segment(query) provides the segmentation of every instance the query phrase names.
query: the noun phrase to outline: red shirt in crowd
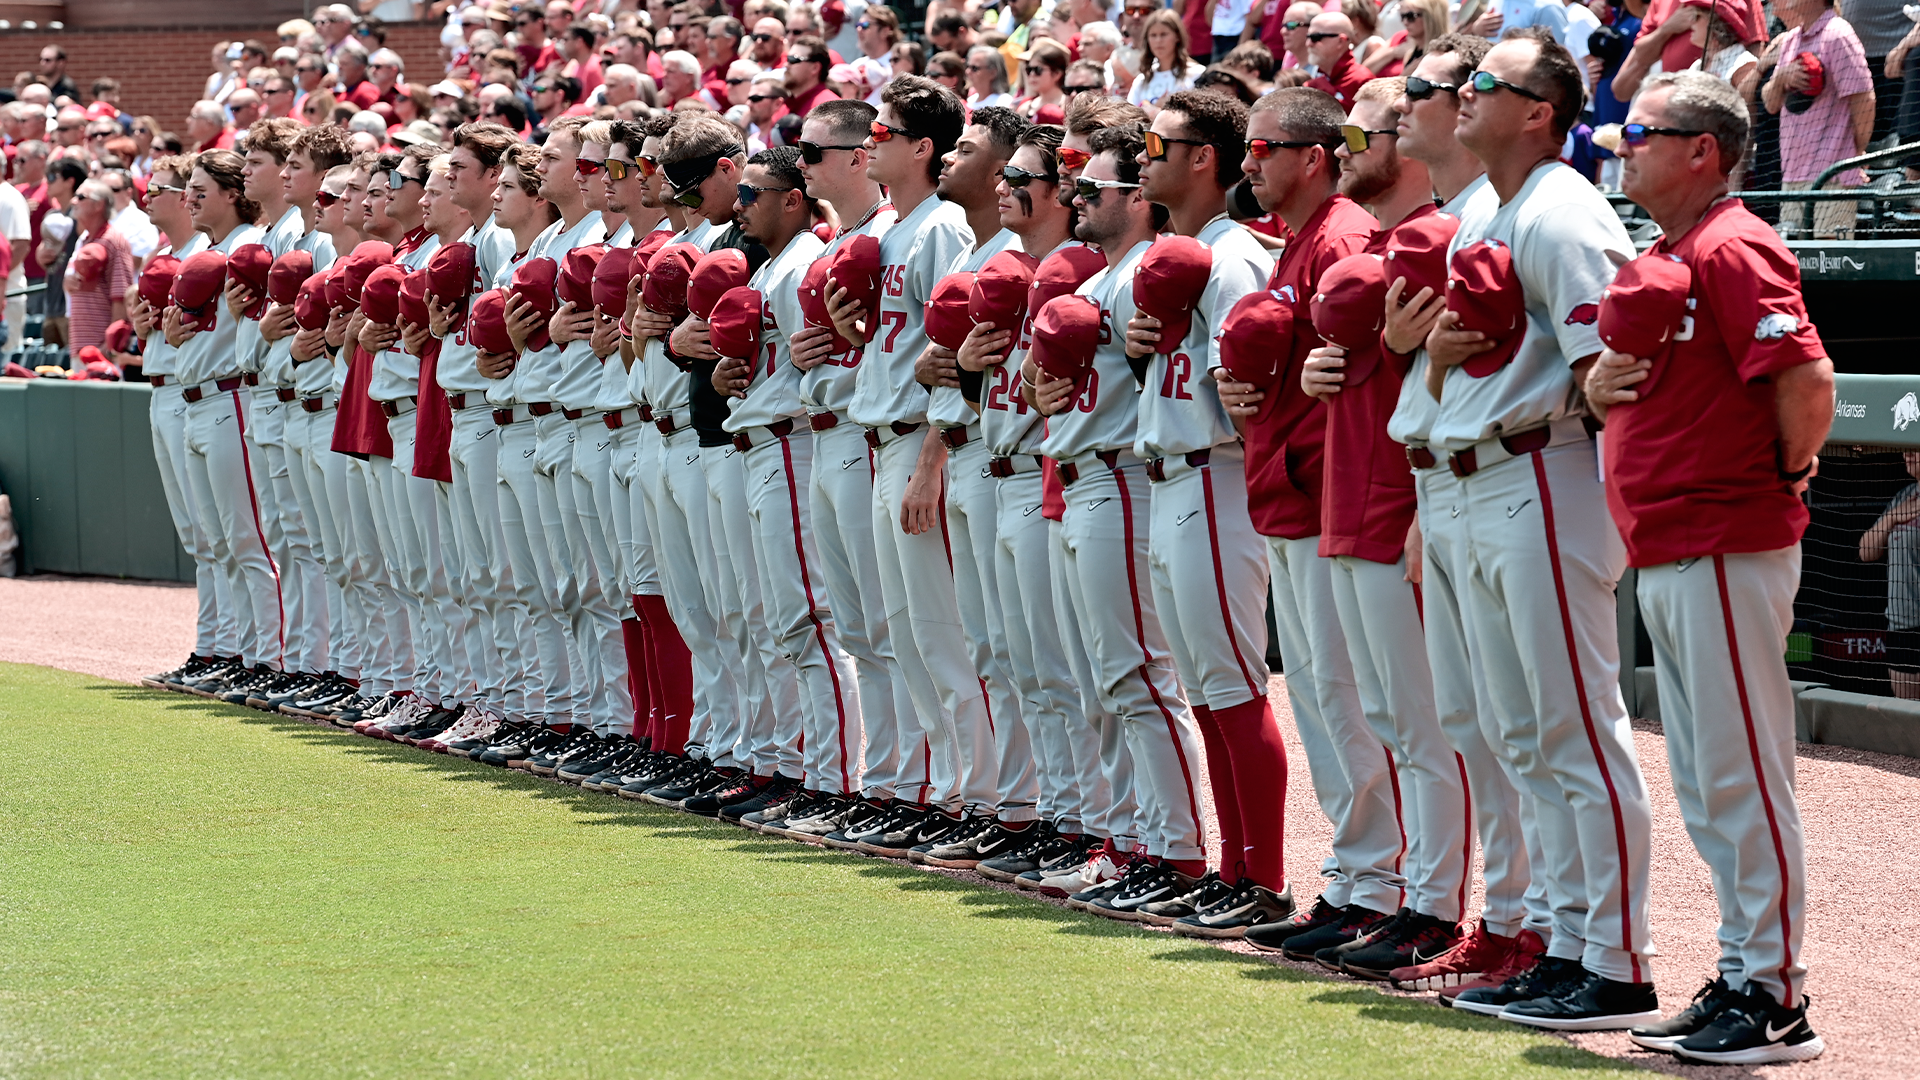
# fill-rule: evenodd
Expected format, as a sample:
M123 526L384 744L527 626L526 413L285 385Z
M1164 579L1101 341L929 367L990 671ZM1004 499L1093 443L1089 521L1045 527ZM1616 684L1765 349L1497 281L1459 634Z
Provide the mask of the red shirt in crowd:
M1338 62L1332 70L1315 76L1306 85L1332 95L1343 106L1351 106L1360 87L1375 77L1372 72L1354 60L1350 53L1342 52Z
M31 254L31 250L40 244L42 233L42 224L45 216L53 207L48 195L48 185L44 179L36 184L19 184L15 185L29 206L30 214L30 237L29 254L24 263L25 276L30 280L43 280L47 272Z
M377 86L368 80L363 79L349 87L336 93L336 100L353 102L361 110L369 109L382 98Z
M1257 533L1298 540L1321 532L1321 499L1326 409L1302 390L1299 382L1307 354L1325 343L1311 328L1310 305L1320 277L1334 262L1363 250L1378 228L1378 222L1354 201L1336 193L1317 209L1288 245L1266 285L1294 310L1294 333L1285 362L1265 390L1267 395L1244 429L1249 510Z
M100 236L81 236L75 247L98 242L107 248L109 258L100 278L90 283L82 281L73 271L70 263L65 286L69 324L69 346L76 351L85 346L104 346L106 328L113 321L112 304L123 297L136 279L134 258L127 240L119 231L109 226Z
M1642 258L1675 255L1692 270L1691 315L1662 355L1654 357L1648 378L1635 387L1640 400L1611 406L1603 436L1608 502L1635 568L1716 554L1773 551L1798 542L1808 522L1808 510L1779 474L1779 434L1773 374L1826 356L1802 298L1797 260L1770 226L1747 210L1741 200L1728 198L1711 207L1701 221L1680 238L1663 237Z
M817 85L812 89L798 95L790 95L784 100L788 111L804 117L821 101L839 100L838 95L829 89L824 82Z

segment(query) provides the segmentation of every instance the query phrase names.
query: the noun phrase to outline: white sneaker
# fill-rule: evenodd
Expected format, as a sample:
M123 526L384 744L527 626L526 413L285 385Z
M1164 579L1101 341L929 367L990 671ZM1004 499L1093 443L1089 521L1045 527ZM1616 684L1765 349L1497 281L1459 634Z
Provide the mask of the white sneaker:
M1087 862L1043 877L1035 890L1045 895L1064 898L1106 881L1117 879L1123 871L1122 855L1113 849L1110 840L1106 845L1096 850Z
M372 729L388 733L417 721L426 715L433 708L418 694L412 694L377 723L371 726Z

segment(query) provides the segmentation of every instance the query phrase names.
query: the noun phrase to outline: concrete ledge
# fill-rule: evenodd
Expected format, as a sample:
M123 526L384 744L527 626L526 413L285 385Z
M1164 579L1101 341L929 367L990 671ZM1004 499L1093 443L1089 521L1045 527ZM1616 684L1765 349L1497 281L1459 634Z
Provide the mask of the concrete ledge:
M1801 742L1829 745L1920 758L1920 702L1833 690L1821 683L1792 682L1796 705L1796 739ZM1653 666L1636 667L1633 681L1639 701L1638 718L1659 722L1660 718L1657 683Z

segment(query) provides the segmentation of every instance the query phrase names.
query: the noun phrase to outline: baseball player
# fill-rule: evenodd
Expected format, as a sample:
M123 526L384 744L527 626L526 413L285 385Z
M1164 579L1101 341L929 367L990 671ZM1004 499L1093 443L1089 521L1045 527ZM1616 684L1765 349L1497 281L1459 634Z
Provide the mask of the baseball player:
M1526 799L1483 691L1477 689L1478 667L1470 661L1464 612L1468 575L1468 533L1451 510L1457 504L1459 479L1428 446L1438 403L1426 389L1427 356L1421 346L1445 304L1446 253L1450 239L1442 222L1429 239L1413 233L1389 243L1388 256L1394 266L1382 346L1392 355L1414 354L1386 431L1405 446L1415 479L1419 524L1408 540L1423 545L1406 560L1421 567L1421 618L1439 723L1464 768L1482 858L1485 897L1480 920L1445 956L1390 973L1401 989L1432 989L1448 997L1478 986L1495 986L1536 963L1552 924L1544 886L1528 872L1539 852L1533 814L1522 809ZM1492 210L1475 204L1497 199L1485 177L1485 166L1454 137L1459 101L1457 92L1491 45L1470 34L1435 39L1411 74L1395 110L1400 116L1395 151L1424 165L1443 214L1452 220Z
M1226 188L1238 179L1247 118L1245 107L1216 95L1183 91L1166 98L1146 135L1140 179L1147 200L1166 206L1175 242L1143 259L1135 284L1136 314L1127 327L1128 355L1143 371L1136 453L1148 463L1152 517L1149 547L1157 609L1208 748L1208 769L1222 836L1220 877L1227 893L1174 924L1177 933L1239 937L1248 928L1293 914L1283 863L1284 749L1266 700L1264 597L1269 568L1246 505L1245 452L1221 402L1211 372L1220 366L1217 338L1232 303L1261 286L1273 264L1262 245L1224 214Z
M1663 723L1676 793L1689 834L1710 868L1721 915L1719 972L1679 1017L1631 1030L1635 1043L1697 1061L1747 1065L1814 1059L1825 1047L1806 1020L1803 953L1806 877L1803 834L1793 791L1794 707L1783 656L1799 579L1799 541L1809 518L1801 499L1833 417L1833 369L1801 298L1797 261L1773 229L1726 193L1746 148L1747 108L1722 78L1684 71L1650 78L1629 111L1623 144L1623 189L1661 225L1664 234L1643 257L1623 268L1602 305L1600 333L1607 346L1587 378L1587 399L1606 426L1607 500L1638 576L1638 597L1654 651Z
M1624 548L1605 508L1579 384L1601 348L1593 323L1601 292L1634 250L1617 216L1586 180L1558 161L1559 148L1581 102L1579 71L1563 48L1533 27L1492 47L1460 92L1459 141L1486 164L1498 207L1463 217L1452 243L1448 309L1428 339L1428 387L1440 404L1428 444L1462 480L1458 511L1467 518L1470 642L1510 759L1530 791L1544 863L1533 868L1544 879L1553 913L1552 935L1540 964L1496 987L1467 990L1451 1000L1460 1007L1537 1026L1585 1031L1629 1027L1660 1016L1651 975L1647 885L1651 814L1618 684L1617 632L1612 589L1624 565Z

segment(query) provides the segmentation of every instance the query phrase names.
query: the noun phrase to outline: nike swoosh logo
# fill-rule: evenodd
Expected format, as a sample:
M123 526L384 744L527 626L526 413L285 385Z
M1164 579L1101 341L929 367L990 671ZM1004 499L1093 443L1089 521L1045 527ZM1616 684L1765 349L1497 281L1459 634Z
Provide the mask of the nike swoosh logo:
M975 848L977 853L983 855L987 855L1003 846L1011 838L1007 836L1003 835L991 843L984 843L976 844Z
M488 437L493 433L493 429L489 428L490 429L484 429L476 436L476 441L482 440Z
M217 416L215 421L216 425L223 423L229 417L225 415Z
M686 456L685 464L692 465L696 463L699 459L698 454Z
M1110 500L1110 498L1102 497L1091 502L1087 508L1090 511L1096 509Z
M1430 955L1422 955L1416 947L1408 966L1417 966L1433 962L1451 950L1443 947Z
M537 452L537 448L535 449L530 449L523 451L523 458L532 458Z
M611 441L598 443L596 446L596 452L604 452L611 446Z
M769 485L774 478L779 475L779 471L777 469L776 471L769 473L762 481L763 486Z
M1199 511L1194 511L1180 516L1175 519L1174 524L1177 526L1183 525L1184 523L1197 515Z
M1676 562L1676 573L1684 573L1699 560L1695 559L1681 559Z
M1511 520L1534 500L1530 499L1523 500L1521 504L1507 508L1506 514Z
M850 468L862 459L856 458L854 459L847 459L843 461L842 467L843 471Z
M1040 505L1034 505L1023 511L1023 517L1031 516L1042 507Z
M1803 1022L1801 1018L1796 1018L1783 1028L1776 1030L1770 1022L1765 1026L1765 1037L1767 1042L1776 1042L1794 1030Z

